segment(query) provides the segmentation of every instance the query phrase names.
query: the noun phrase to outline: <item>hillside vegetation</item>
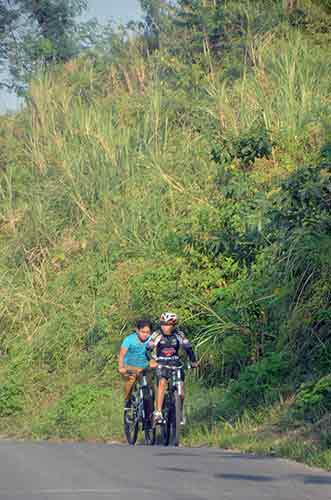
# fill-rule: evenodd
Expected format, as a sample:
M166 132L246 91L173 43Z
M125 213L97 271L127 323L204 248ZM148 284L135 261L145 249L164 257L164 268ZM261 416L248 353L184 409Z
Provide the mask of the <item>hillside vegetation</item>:
M330 286L331 264L331 19L329 2L305 1L285 10L282 1L204 1L180 1L176 9L167 2L145 2L145 26L132 25L129 32L113 32L110 45L101 44L87 53L36 77L30 86L25 107L18 114L1 116L0 151L0 421L3 435L118 440L121 436L121 382L115 370L118 346L136 318L149 316L155 320L163 309L176 310L201 359L199 373L190 379L189 423L185 438L187 443L206 443L290 456L331 468L331 290Z

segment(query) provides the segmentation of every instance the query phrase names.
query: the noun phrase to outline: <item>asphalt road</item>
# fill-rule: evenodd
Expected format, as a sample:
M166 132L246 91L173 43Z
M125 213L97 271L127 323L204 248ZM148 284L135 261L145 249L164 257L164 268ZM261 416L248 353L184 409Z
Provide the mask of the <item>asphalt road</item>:
M148 448L143 446L133 447L117 445L78 443L79 444L49 443L33 443L1 441L0 446L0 500L94 500L109 499L132 500L256 500L264 499L273 500L331 500L331 474L290 462L271 458L260 458L214 449L163 448L159 447Z

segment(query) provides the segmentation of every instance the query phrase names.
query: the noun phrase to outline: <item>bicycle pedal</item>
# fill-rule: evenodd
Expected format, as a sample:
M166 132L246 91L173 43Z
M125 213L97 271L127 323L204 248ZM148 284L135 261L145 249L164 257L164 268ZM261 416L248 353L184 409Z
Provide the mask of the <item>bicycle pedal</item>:
M165 424L165 420L163 419L157 419L159 420L154 421L156 420L153 421L153 426L160 425L161 425Z

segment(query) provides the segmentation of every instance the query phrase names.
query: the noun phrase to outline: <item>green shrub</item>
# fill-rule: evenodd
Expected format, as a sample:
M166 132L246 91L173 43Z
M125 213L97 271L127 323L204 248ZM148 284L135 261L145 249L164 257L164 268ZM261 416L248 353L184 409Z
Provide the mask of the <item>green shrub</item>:
M254 364L243 369L238 379L230 385L227 397L231 401L233 401L237 409L243 410L246 407L256 408L263 404L269 404L279 400L282 394L289 392L290 388L288 384L288 377L291 371L288 357L283 353L272 353Z
M290 14L288 19L291 26L298 28L303 28L306 26L307 22L307 16L305 11L301 9L294 9Z
M315 166L306 166L298 168L282 183L282 188L279 194L275 199L275 210L271 215L273 219L273 224L277 224L287 229L292 230L296 227L312 227L315 229L327 230L331 227L330 206L330 174L323 164Z
M89 348L88 352L82 353L82 358L80 363L82 370L88 369L88 371L92 376L96 374L102 373L107 367L112 368L116 362L122 338L115 339L108 336L98 342L93 348Z
M216 163L225 164L234 159L239 160L241 167L246 168L251 166L257 158L269 158L272 152L272 144L268 132L263 125L261 126L254 126L246 131L242 131L238 136L220 137L218 141L212 148L211 153L211 157Z
M93 348L108 335L108 333L106 329L105 329L103 325L97 324L90 328L86 335L85 342L85 346L86 350L89 350Z
M331 375L324 376L316 382L302 385L297 395L295 406L296 414L301 415L305 418L312 420L316 420L328 412L331 412Z
M102 419L105 401L110 401L113 396L109 389L101 388L94 385L83 384L85 385L77 385L71 389L49 410L44 414L39 422L35 426L34 433L47 437L55 435L61 437L81 437L84 427L94 429Z
M0 417L6 417L16 415L22 412L24 400L23 399L23 393L22 389L20 385L13 381L11 381L0 385Z
M328 449L331 449L331 431L329 427L325 427L327 428L321 429L320 434L320 439L322 446L323 446ZM328 422L325 423L329 426L331 421L331 414L330 412Z
M32 355L35 360L40 360L47 368L50 373L56 371L59 367L63 367L67 358L68 351L74 342L75 337L76 325L73 318L59 313L53 317L44 325L41 333L34 341L32 345Z
M234 156L239 160L242 167L248 167L254 163L257 158L267 158L271 155L272 149L272 145L267 131L263 126L261 127L253 128L241 134L238 138L234 140L233 146L234 150Z

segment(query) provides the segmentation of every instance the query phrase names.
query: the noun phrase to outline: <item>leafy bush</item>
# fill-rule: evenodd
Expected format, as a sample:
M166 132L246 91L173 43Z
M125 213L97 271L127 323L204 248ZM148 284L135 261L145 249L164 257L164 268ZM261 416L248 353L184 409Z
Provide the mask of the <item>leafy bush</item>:
M158 262L149 262L149 268L137 273L132 279L130 285L130 305L137 315L148 315L157 321L161 310L176 309L183 325L191 329L197 330L201 323L201 307L198 301L203 297L208 297L210 292L221 278L221 270L210 263L208 259L204 259L204 265L192 262L189 258L171 256L166 260L165 258L161 266Z
M103 326L104 325L97 324L90 328L86 335L85 342L85 346L86 350L90 350L94 347L107 336L108 332L106 330Z
M301 387L297 395L296 400L295 409L297 414L309 419L314 420L318 419L326 413L331 411L331 375L324 376L316 382L305 384Z
M320 155L321 165L323 168L327 168L330 169L331 167L331 143L327 143L323 145L320 151Z
M246 132L244 132L233 142L234 154L235 158L239 160L242 167L248 167L254 163L255 159L260 158L268 158L272 151L272 145L267 130L263 126L261 127L253 128Z
M254 126L246 131L242 131L237 137L234 136L226 138L222 137L212 148L211 153L211 158L217 163L224 164L234 159L239 160L241 167L246 168L250 167L255 161L258 158L267 158L271 155L272 149L272 144L268 132L263 125L261 126Z
M82 353L81 365L81 369L88 373L91 373L92 377L96 373L101 373L108 368L110 369L114 366L119 350L121 342L121 338L112 338L109 336L97 342L97 344L92 348L89 348L88 352Z
M313 0L314 3L320 5L328 11L331 11L331 0Z
M227 397L238 409L242 410L246 407L256 408L260 405L265 404L269 404L278 400L282 394L287 393L290 389L288 382L288 377L291 370L288 358L284 353L272 353L253 365L246 367L241 373L238 379L230 385Z
M39 359L47 368L50 373L56 371L59 367L63 367L67 357L68 349L73 345L75 328L74 318L63 314L56 314L44 326L41 335L35 339L32 345L32 355L34 359Z
M331 226L330 208L331 206L331 193L330 174L327 168L323 165L299 167L282 185L282 189L279 195L275 199L275 209L272 215L274 224L276 223L286 229L292 230L296 227L313 227L317 229L326 230Z
M6 417L15 415L21 413L23 409L23 393L22 389L20 385L13 381L9 382L0 385L0 417Z
M307 22L307 16L305 11L301 9L294 9L290 14L288 19L291 26L299 28L303 28L306 26Z
M62 399L58 401L55 405L42 416L41 420L35 427L35 433L43 435L47 437L54 435L61 437L82 436L82 428L92 426L102 417L103 405L102 403L112 397L109 389L98 388L97 386L84 384L85 385L77 385L67 392Z

